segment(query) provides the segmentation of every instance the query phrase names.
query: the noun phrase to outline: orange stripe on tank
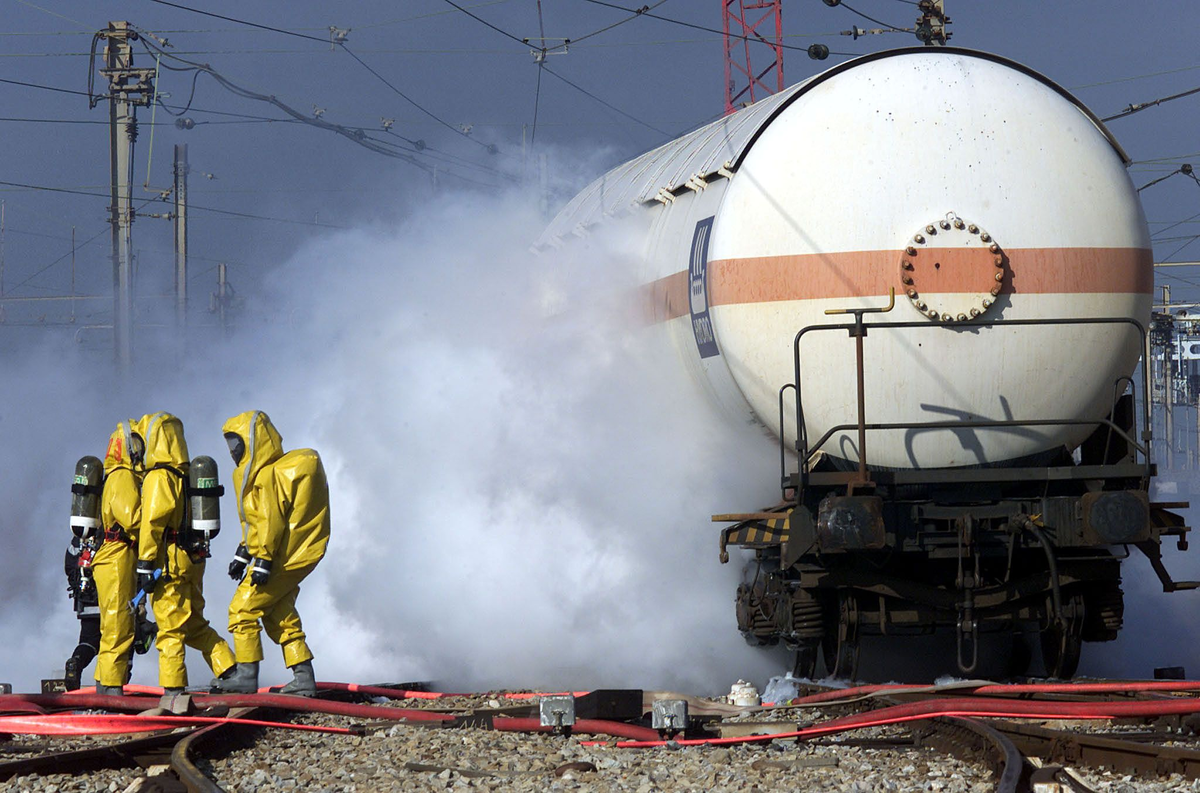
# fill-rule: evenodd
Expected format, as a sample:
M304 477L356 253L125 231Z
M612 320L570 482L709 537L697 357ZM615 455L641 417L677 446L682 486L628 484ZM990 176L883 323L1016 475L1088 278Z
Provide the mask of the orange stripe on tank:
M708 263L709 305L718 305L852 297L886 294L892 285L902 294L899 250L777 256L718 260ZM1153 256L1149 249L1119 248L1033 248L1004 250L1006 262L1002 293L1049 294L1112 293L1151 293L1153 285ZM978 255L968 249L929 249L945 266L938 280L937 293L976 292L978 281L969 277L956 278L958 258ZM657 284L678 279L683 298L675 313L661 319L688 314L686 270L653 283ZM960 272L968 275L971 268L963 267Z
M691 314L688 280L688 272L685 270L643 285L642 289L647 323L652 324Z

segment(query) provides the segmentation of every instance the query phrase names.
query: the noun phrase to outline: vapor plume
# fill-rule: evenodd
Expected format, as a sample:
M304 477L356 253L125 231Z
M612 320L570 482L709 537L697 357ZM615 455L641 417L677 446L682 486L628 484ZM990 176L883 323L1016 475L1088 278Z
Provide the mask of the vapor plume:
M107 363L82 356L23 356L5 385L3 501L16 505L4 534L14 538L1 585L16 608L4 609L5 630L29 643L0 648L0 677L27 691L40 676L57 676L77 631L60 579L71 465L81 453L98 453L116 420L158 409L183 417L192 455L210 453L230 472L218 429L224 418L247 409L265 409L281 430L286 448L310 446L321 452L331 482L333 526L329 555L305 585L299 602L320 678L359 680L435 679L459 687L620 685L718 691L738 677L763 677L781 661L745 646L734 625L732 597L741 566L719 564L712 512L759 508L775 499L776 459L772 442L740 426L727 427L688 383L665 336L639 319L636 239L618 234L567 253L534 256L528 249L545 222L530 199L512 196L444 195L394 227L377 226L325 237L274 270L262 294L251 295L230 340L194 347L175 365L168 344L145 350L133 379L117 378ZM230 495L222 501L224 523L206 579L207 615L223 634L232 585L223 570L240 535ZM286 678L277 651L268 645L264 683ZM155 682L154 654L135 663L134 681ZM197 654L188 654L193 686L209 678Z

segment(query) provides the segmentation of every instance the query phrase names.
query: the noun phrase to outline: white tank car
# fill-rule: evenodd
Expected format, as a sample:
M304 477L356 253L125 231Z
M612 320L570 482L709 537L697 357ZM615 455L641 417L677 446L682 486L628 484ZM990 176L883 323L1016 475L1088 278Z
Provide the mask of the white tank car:
M1119 380L1135 368L1142 338L1132 325L985 326L984 322L1012 319L1118 317L1148 323L1153 279L1151 242L1142 208L1126 170L1128 158L1100 121L1066 91L1030 69L994 55L952 48L919 48L880 53L845 63L628 162L598 178L557 214L538 245L554 248L575 237L602 233L609 218L630 213L645 239L643 281L649 316L674 337L679 358L702 387L734 417L761 423L793 445L797 436L792 397L780 427L779 388L793 380L793 339L801 327L850 319L826 316L826 309L886 305L894 287L897 301L891 313L868 315L870 323L922 322L921 327L871 331L865 342L865 407L869 423L993 420L1097 420L1106 416ZM921 468L993 465L1033 460L1082 443L1092 426L1057 425L1022 428L890 430L868 435L867 462L874 467ZM854 343L845 331L806 334L802 345L804 418L810 444L837 425L857 422ZM835 433L821 450L852 464L858 459L856 430ZM947 327L946 320L974 320L969 327Z

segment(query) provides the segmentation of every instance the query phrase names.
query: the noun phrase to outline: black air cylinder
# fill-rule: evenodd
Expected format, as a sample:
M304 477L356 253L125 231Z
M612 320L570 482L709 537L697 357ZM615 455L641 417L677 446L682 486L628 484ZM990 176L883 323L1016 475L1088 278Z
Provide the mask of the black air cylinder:
M219 485L218 469L216 461L208 456L198 456L191 461L189 472L189 490L191 501L191 531L206 542L216 537L220 529L220 514L219 497L224 490Z
M72 532L81 539L93 538L102 529L101 524L100 500L104 476L103 463L98 457L88 455L80 458L76 464L72 489L71 518L70 524Z

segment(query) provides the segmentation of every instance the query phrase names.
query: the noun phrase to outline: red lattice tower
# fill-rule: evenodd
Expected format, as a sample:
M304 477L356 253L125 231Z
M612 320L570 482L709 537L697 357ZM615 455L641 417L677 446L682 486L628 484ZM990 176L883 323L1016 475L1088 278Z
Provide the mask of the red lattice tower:
M782 0L721 0L723 20L725 67L725 114L733 112L741 106L781 90L784 86L781 9ZM770 57L772 61L764 67L752 65L752 52L760 65ZM773 35L769 31L773 22Z

